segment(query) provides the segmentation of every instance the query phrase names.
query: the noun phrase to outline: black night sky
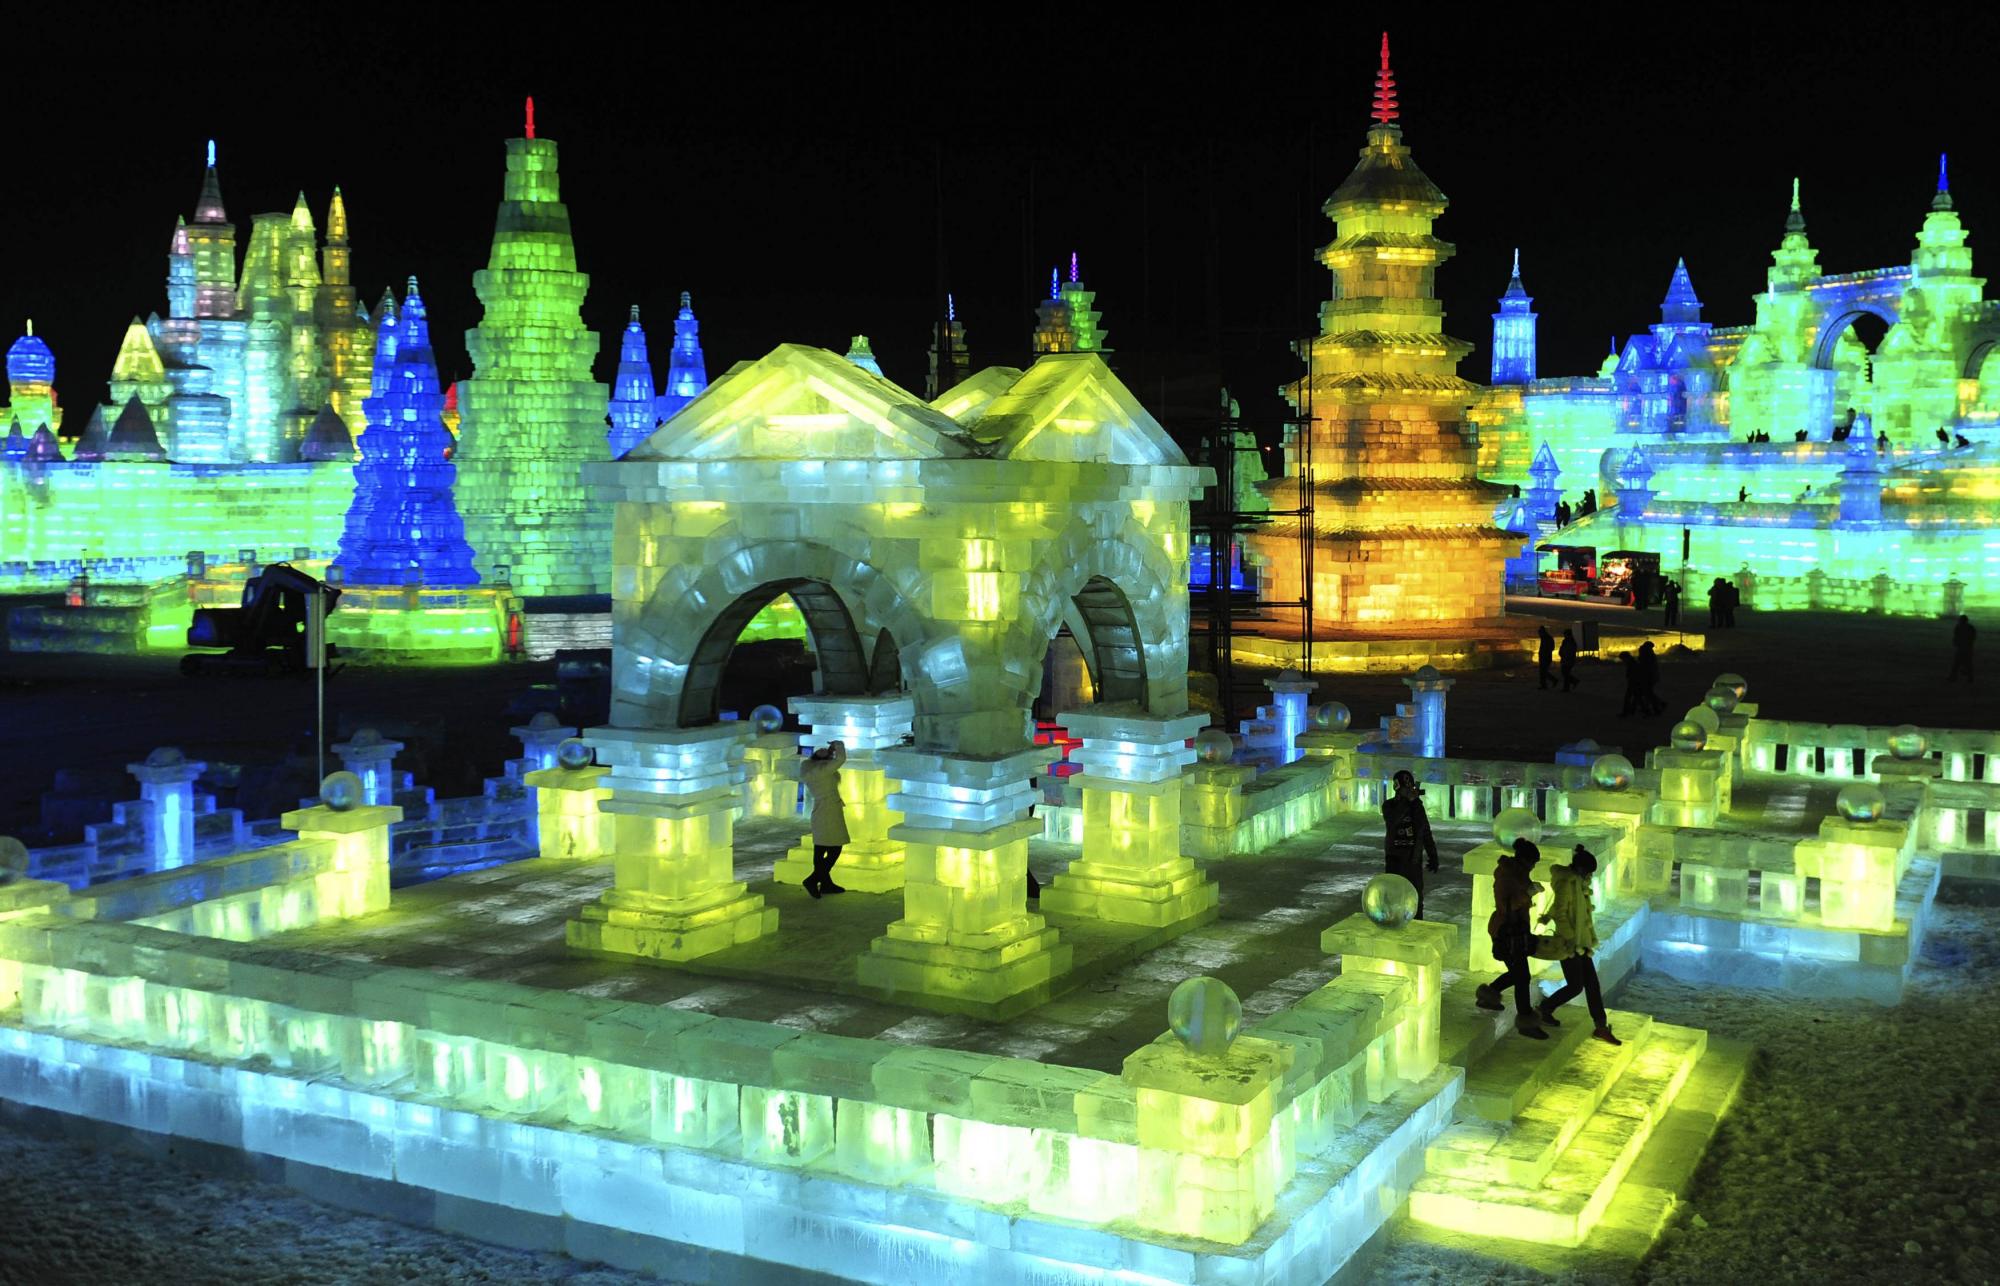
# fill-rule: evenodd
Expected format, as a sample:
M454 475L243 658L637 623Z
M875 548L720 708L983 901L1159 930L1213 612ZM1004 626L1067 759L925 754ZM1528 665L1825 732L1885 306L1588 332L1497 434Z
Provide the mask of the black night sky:
M661 373L676 293L693 291L712 376L785 340L834 347L865 331L891 377L920 390L943 257L977 365L1021 362L1050 266L1079 250L1124 376L1156 405L1162 379L1212 389L1218 369L1252 416L1279 415L1275 386L1296 371L1285 339L1311 330L1327 279L1308 257L1331 233L1318 210L1361 146L1380 29L1391 30L1408 143L1453 203L1438 228L1460 251L1441 276L1450 332L1478 345L1461 373L1485 378L1489 317L1516 245L1541 316L1541 373L1592 372L1609 340L1653 321L1676 255L1685 254L1711 321L1744 323L1782 229L1791 176L1803 178L1809 232L1829 272L1906 263L1933 186L1938 152L1952 153L1953 189L1983 264L2000 265L2000 208L1990 96L2000 24L1988 16L1828 22L1800 7L1784 25L1720 9L1649 22L1622 8L1520 7L1465 20L1438 6L1334 6L1251 13L1205 8L1205 24L1063 4L889 12L856 7L716 7L474 9L429 19L392 7L339 21L339 7L121 10L43 30L10 17L11 172L0 324L10 338L29 315L56 350L65 405L99 399L128 317L164 308L165 255L175 216L192 210L205 138L218 138L225 200L243 238L255 211L287 210L302 187L318 220L336 182L350 207L358 289L370 304L388 283L421 277L446 378L467 374L461 333L479 317L470 279L487 255L506 139L520 131L522 95L537 96L539 134L561 141L563 179L608 380L626 305L642 304Z

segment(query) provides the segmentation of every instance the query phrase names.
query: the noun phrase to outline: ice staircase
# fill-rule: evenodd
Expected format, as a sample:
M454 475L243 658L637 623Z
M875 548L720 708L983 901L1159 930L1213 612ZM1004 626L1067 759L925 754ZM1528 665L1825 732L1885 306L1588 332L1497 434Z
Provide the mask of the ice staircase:
M1645 1015L1612 1010L1611 1025L1624 1043L1615 1047L1589 1038L1591 1023L1579 1003L1545 1042L1512 1036L1510 1019L1499 1015L1463 1048L1468 1074L1456 1121L1427 1148L1425 1175L1412 1187L1407 1216L1427 1229L1568 1248L1616 1240L1641 1253L1663 1226L1742 1079L1748 1052L1734 1047L1711 1056L1706 1032L1657 1022ZM1444 1003L1451 1007L1465 989L1455 987Z

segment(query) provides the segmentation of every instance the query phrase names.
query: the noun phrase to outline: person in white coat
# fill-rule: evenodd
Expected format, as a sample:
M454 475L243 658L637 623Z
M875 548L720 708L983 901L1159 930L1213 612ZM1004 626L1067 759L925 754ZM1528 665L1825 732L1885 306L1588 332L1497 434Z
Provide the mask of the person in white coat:
M839 788L839 769L846 757L844 743L837 740L814 751L801 766L801 779L811 795L811 835L813 846L813 869L802 885L815 900L826 893L840 893L846 891L830 879L830 871L850 838Z

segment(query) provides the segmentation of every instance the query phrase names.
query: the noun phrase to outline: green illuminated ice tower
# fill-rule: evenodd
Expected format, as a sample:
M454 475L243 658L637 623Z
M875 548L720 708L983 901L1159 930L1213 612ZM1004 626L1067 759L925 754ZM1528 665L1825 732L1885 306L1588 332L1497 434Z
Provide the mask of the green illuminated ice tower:
M460 382L457 500L482 578L494 582L503 567L515 591L527 597L603 593L609 588L611 536L610 512L595 503L579 477L582 464L609 458L605 432L609 387L591 378L599 341L579 317L589 278L577 271L568 213L559 197L557 143L534 137L532 99L524 137L508 140L505 182L488 267L473 278L484 312L480 325L466 336L475 374Z
M1922 444L1937 428L1951 426L1959 416L1960 373L1959 338L1968 324L1977 319L1985 280L1972 274L1972 254L1949 189L1945 156L1940 156L1937 186L1911 262L1911 277L1898 306L1898 321L1886 332L1875 359L1876 427Z
M172 421L167 409L172 390L168 381L163 361L144 322L134 316L121 343L108 384L113 405L122 406L136 397L143 405L155 428L169 445L173 440Z
M313 301L313 317L324 346L328 402L356 437L367 427L362 401L370 395L373 358L373 331L360 308L352 280L347 215L341 191L336 185L330 202L320 284Z
M1814 439L1828 438L1833 424L1834 371L1816 366L1815 339L1821 310L1808 288L1821 274L1816 251L1810 246L1800 205L1798 183L1794 179L1792 201L1780 247L1773 252L1765 291L1755 296L1756 321L1729 371L1731 426L1734 433L1769 432L1777 441L1789 441L1802 428Z

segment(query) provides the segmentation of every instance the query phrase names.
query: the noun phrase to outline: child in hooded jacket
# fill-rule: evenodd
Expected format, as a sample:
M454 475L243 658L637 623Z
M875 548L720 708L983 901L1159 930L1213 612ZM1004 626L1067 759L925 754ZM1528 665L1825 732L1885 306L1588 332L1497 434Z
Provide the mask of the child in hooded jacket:
M1584 846L1576 845L1570 865L1551 868L1552 904L1540 921L1551 929L1547 944L1561 964L1565 985L1542 1001L1536 1012L1544 1024L1560 1026L1553 1011L1582 993L1595 1026L1593 1037L1613 1045L1623 1044L1611 1031L1592 954L1599 941L1594 924L1594 902L1590 881L1597 868L1597 859Z

